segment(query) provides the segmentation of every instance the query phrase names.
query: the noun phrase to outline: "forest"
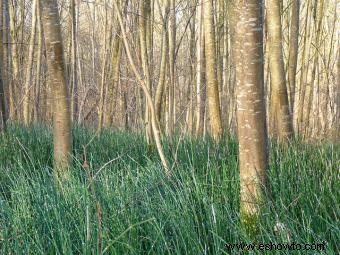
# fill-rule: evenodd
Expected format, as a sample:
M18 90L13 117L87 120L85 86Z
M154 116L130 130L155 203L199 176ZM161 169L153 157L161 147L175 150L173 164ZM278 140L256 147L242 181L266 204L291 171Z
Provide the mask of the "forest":
M340 185L340 5L338 0L0 0L0 254L246 254L340 254Z

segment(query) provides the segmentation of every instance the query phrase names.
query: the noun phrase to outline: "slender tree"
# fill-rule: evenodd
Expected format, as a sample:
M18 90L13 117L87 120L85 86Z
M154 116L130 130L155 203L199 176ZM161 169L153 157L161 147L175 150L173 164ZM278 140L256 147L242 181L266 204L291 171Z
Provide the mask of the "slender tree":
M78 111L78 81L77 54L77 28L76 7L75 0L70 0L70 5L71 27L71 45L72 43L71 52L71 70L70 74L71 86L70 92L71 90L71 116L73 121L77 121Z
M263 40L263 31L262 0L249 0L247 1L233 1L233 9L234 43L234 54L236 69L237 116L238 126L239 151L241 194L241 215L246 220L248 215L253 215L258 213L262 194L262 188L266 186L266 172L268 160L267 153L267 144L266 115L264 99Z
M31 120L30 112L30 107L32 104L33 89L32 82L32 76L34 60L35 43L37 26L37 4L38 0L33 0L32 5L32 19L31 32L29 44L28 59L27 57L28 61L26 68L26 78L24 88L23 110L23 116L24 124L27 125L29 124Z
M159 78L155 95L155 108L156 112L157 120L159 124L161 123L162 101L164 97L165 80L166 76L167 61L168 47L168 35L167 28L169 9L169 0L166 0L164 6L163 28L162 33L162 43L161 60L160 65Z
M300 4L300 0L293 0L291 6L291 13L290 17L291 21L290 29L289 44L289 49L288 72L288 79L290 91L290 110L293 118L294 115L295 101L296 76L298 56L298 50L299 28L299 20Z
M4 86L3 69L4 59L3 40L3 27L4 29L3 22L3 16L4 12L3 10L4 4L2 0L0 0L0 116L1 114L0 123L0 133L4 130L6 129L7 115L5 100Z
M167 134L170 135L172 134L174 130L175 114L175 78L176 80L175 73L176 41L176 1L174 0L170 0L170 9L169 32L169 69L170 81L168 85L168 115L167 130Z
M140 6L139 29L140 48L141 54L142 65L144 76L145 81L151 94L152 88L152 83L150 75L151 75L150 64L151 59L149 57L150 50L148 46L150 43L151 37L150 39L151 34L148 28L148 21L150 20L151 12L151 0L140 0L139 4ZM149 145L152 141L152 132L151 117L150 110L148 104L146 104L145 111L145 115L144 117L146 129L146 137Z
M274 111L275 119L277 121L276 125L278 138L283 141L286 141L292 138L293 132L293 127L292 118L290 113L287 90L284 66L282 42L282 30L280 8L280 0L267 0L267 21L268 33L269 55L269 63L271 83L271 90L272 94L271 99Z
M53 128L54 150L54 160L55 168L63 171L57 171L60 172L65 173L70 164L71 142L72 137L71 132L70 100L68 94L65 78L65 74L63 58L63 47L61 33L60 21L57 0L45 0L41 1L42 9L43 26L45 38L50 85L53 92Z
M204 22L205 44L206 66L207 90L207 95L209 115L212 136L213 136L215 140L219 140L222 134L222 126L220 106L219 91L218 85L217 68L216 55L215 32L214 24L213 5L213 0L204 1L203 9L204 7Z
M203 0L198 0L197 13L197 34L196 57L196 88L196 125L195 132L196 136L201 136L203 133L205 118L205 105L206 97L205 74L205 51L204 28L202 20L203 20Z

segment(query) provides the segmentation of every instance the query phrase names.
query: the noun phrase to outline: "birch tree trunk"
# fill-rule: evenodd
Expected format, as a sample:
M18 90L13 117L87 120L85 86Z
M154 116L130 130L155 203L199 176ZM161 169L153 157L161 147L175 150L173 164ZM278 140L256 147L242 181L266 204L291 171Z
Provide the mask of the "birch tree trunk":
M237 110L239 149L241 196L241 220L247 220L248 216L253 215L258 213L261 201L262 193L262 188L266 186L266 171L268 162L267 149L266 113L265 109L264 94L263 47L263 31L262 0L249 0L247 1L234 1L233 12L233 16L238 18L233 19L234 30L234 54L236 69L236 78Z
M70 100L68 95L65 77L65 74L63 58L63 47L61 33L60 21L57 2L56 0L46 0L41 1L42 7L43 26L45 34L45 39L50 85L53 92L53 129L54 151L54 165L57 171L64 175L70 164L71 142L72 137L71 132Z

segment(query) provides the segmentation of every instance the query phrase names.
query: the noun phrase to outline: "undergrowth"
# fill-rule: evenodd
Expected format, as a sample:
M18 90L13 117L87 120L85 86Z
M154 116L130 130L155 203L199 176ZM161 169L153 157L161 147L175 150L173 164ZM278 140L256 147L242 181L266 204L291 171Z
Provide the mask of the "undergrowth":
M61 187L56 184L52 169L52 132L46 127L25 128L12 126L6 135L0 136L0 254L241 254L238 250L228 251L225 244L242 243L325 243L326 251L311 251L310 254L340 254L336 243L340 240L339 221L339 146L328 144L313 145L295 142L286 150L273 143L270 150L269 185L272 192L265 202L258 220L256 235L250 235L243 230L239 221L239 186L237 144L236 140L226 136L217 146L209 138L201 139L179 137L164 140L165 151L172 166L173 175L170 179L164 174L156 152L149 153L142 135L127 132L106 130L99 136L95 136L94 129L74 128L73 154L74 158L70 177ZM308 254L308 251L267 251L267 254ZM275 232L275 225L279 222L284 224L287 230L284 234ZM84 167L85 158L89 166Z

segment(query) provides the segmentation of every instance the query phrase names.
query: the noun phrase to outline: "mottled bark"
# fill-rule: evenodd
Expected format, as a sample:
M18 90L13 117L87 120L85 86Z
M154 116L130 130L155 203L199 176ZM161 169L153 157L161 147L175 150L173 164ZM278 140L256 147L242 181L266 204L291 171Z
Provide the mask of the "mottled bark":
M45 34L45 42L47 54L47 59L50 85L53 92L53 129L54 151L54 165L57 171L64 174L69 166L71 158L70 156L71 152L71 138L72 140L71 129L70 102L67 90L63 58L63 47L61 33L60 21L57 2L56 0L46 0L41 1L42 9L43 26Z
M280 0L267 0L267 25L268 33L269 55L269 63L271 83L271 91L272 95L271 98L274 112L270 113L276 115L274 119L278 122L272 126L278 127L274 132L278 135L279 140L285 142L293 137L293 127L292 118L290 113L287 90L284 66L282 42L282 30L280 8Z
M239 154L240 170L241 194L241 216L256 214L261 206L262 189L266 186L266 171L268 162L267 151L267 142L266 115L264 99L263 54L263 33L262 0L249 0L247 1L234 1L233 12L234 17L239 17L234 19L234 54L236 69L237 117L238 123Z
M203 6L204 10L204 22L205 44L206 66L207 92L208 108L210 125L212 137L216 140L220 140L222 133L222 126L220 104L217 71L216 47L215 40L214 16L213 13L213 0L208 0L210 1L205 1Z

